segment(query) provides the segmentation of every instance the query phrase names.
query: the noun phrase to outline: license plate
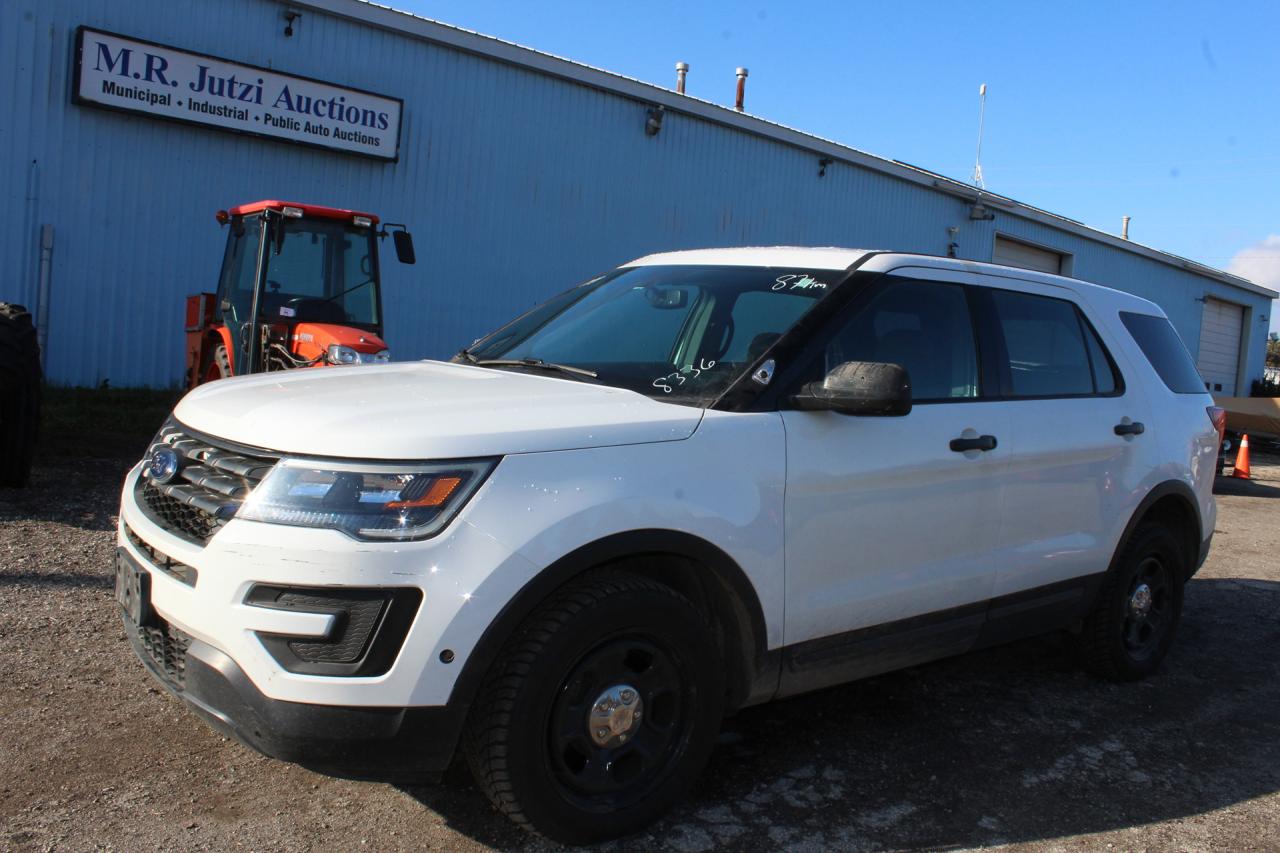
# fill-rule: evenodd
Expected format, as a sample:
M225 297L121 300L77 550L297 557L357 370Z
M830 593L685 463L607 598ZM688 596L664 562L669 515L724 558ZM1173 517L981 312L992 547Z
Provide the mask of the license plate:
M115 567L115 596L118 604L126 616L135 624L141 626L150 624L152 620L152 610L150 604L150 575L136 565L132 559L123 549L118 549Z

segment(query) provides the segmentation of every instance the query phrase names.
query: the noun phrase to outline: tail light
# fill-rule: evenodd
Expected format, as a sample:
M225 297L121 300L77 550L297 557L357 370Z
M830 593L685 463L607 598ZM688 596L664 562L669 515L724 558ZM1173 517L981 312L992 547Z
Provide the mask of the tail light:
M1210 406L1206 408L1207 414L1218 434L1220 447L1225 437L1225 433L1227 424L1226 409L1216 406Z

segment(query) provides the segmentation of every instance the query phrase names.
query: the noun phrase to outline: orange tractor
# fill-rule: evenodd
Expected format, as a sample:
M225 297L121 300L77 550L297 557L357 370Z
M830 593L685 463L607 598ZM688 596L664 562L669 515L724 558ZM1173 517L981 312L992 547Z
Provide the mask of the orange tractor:
M402 225L391 225L400 229L389 233L372 213L271 200L241 205L217 213L218 222L230 227L217 291L187 297L186 318L188 387L229 376L285 369L388 362L391 355L382 337L382 307L377 240L391 234L399 262L411 265L415 260L412 238Z

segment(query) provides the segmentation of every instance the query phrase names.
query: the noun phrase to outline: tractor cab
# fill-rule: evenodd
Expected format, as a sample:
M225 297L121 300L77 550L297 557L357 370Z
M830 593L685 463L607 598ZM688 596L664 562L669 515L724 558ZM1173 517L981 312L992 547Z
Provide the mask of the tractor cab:
M201 293L187 299L188 386L229 376L296 368L388 362L391 354L384 341L378 241L391 233L399 261L406 264L415 262L411 236L403 229L388 233L374 214L291 202L261 201L217 212L217 220L229 229L217 294Z

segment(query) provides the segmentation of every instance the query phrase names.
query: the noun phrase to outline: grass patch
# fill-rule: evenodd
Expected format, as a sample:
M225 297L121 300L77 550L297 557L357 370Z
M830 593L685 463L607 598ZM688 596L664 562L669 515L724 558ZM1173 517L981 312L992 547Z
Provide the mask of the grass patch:
M44 391L42 418L37 449L37 458L66 457L141 458L149 442L184 392L176 390L66 388L46 387Z

